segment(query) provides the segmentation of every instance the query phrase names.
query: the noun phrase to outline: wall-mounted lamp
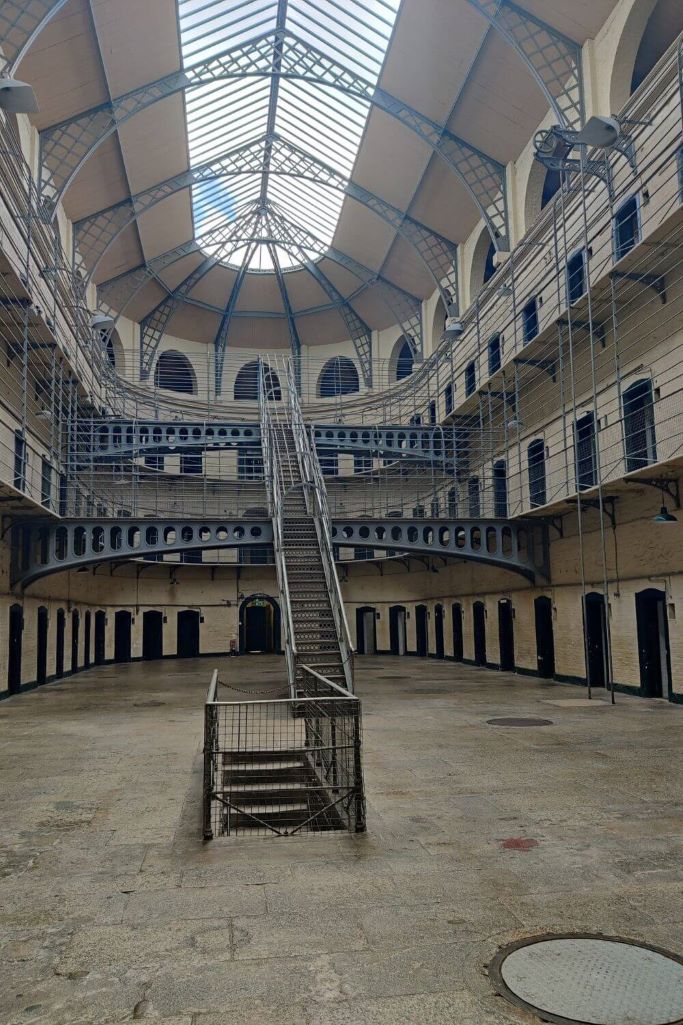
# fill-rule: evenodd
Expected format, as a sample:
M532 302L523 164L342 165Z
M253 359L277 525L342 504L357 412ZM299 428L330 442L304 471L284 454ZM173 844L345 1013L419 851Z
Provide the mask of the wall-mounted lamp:
M673 523L678 522L677 517L668 511L667 506L662 505L658 514L653 517L652 522L657 523Z

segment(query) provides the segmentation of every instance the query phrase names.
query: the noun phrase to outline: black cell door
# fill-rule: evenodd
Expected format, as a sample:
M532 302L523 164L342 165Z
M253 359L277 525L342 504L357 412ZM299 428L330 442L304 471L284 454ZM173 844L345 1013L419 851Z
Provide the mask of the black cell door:
M200 652L200 613L196 610L183 610L177 614L177 656L183 658L190 658L197 657Z
M143 630L142 651L143 659L153 660L163 658L163 613L157 610L147 610L143 615Z
M512 602L508 598L498 601L498 616L500 663L500 669L510 671L515 669L514 632L514 623Z
M463 661L464 655L464 643L463 630L462 607L460 603L453 603L451 608L452 618L453 652L455 661Z
M57 609L56 630L56 644L55 667L55 674L57 678L61 678L64 673L65 635L65 630L66 622L64 609Z
M95 665L101 665L105 662L106 654L106 613L101 610L95 613L95 646L94 655Z
M607 652L605 608L604 596L597 592L590 592L585 596L584 617L587 674L591 687L604 687L607 679L607 666L606 662Z
M10 694L19 693L21 686L22 659L23 617L23 607L19 604L13 604L9 610L9 640L8 663L8 689Z
M485 607L482 602L478 601L473 604L473 626L474 648L474 660L477 665L486 665L486 618Z
M36 681L39 685L46 683L47 677L48 623L48 610L45 606L40 606L37 611L37 652L36 675Z
M273 651L272 607L265 603L248 605L245 610L245 647L247 652L258 653L269 653Z
M445 654L444 639L444 607L438 603L435 608L435 652L437 658L443 659Z
M407 646L406 641L406 611L404 606L392 606L389 611L390 623L390 647L392 655L405 655Z
M91 664L91 613L88 609L85 614L84 619L84 668L89 668Z
M654 588L649 588L635 594L635 598L641 686L643 694L650 697L669 697L671 692L671 660L668 624L666 609L666 591Z
M359 654L366 654L368 655L376 653L376 615L374 607L365 606L367 607L361 607L356 610L356 628L357 650Z
M416 620L416 641L417 655L425 658L428 654L428 628L427 607L424 605L418 605L415 610Z
M79 665L78 659L79 655L80 627L80 615L78 610L73 610L71 618L71 672L77 672Z
M554 635L553 630L552 605L551 597L546 596L538 596L534 602L535 627L538 673L540 677L549 678L554 677L555 669Z
M131 637L132 617L130 612L124 610L120 610L116 612L114 619L114 656L115 662L129 662L131 659Z

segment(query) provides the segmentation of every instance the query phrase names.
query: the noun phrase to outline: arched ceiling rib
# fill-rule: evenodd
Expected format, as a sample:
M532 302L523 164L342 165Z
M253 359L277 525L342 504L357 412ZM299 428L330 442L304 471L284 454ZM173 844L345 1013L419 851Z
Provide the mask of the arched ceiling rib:
M368 28L342 27L350 12L372 7L393 18L394 0L201 0L180 0L181 24L188 15L182 46L177 31L177 0L43 0L0 0L0 25L20 11L23 21L15 27L10 60L22 54L21 75L35 85L41 109L34 122L43 131L44 155L57 183L72 180L66 196L67 212L76 213L104 277L118 276L102 289L103 303L121 295L129 310L157 306L169 293L163 277L177 273L174 262L193 261L175 287L202 262L201 251L189 233L208 236L203 245L225 244L225 236L209 230L266 198L296 227L308 229L323 242L333 230L332 249L362 265L380 280L379 275L424 299L448 262L454 246L468 235L479 214L473 191L503 245L506 233L502 165L515 158L552 101L568 120L578 115L579 97L559 94L558 81L571 79L580 44L605 20L616 0L567 5L557 0L402 0L386 56L368 57ZM317 317L338 317L338 308L306 272L287 270L292 248L260 237L253 251L275 269L280 318L290 328L302 311L291 300L303 275L317 294L312 304L334 306ZM207 264L186 301L223 311L238 272ZM341 167L319 122L330 117L331 103L345 126L363 114L359 155ZM253 145L261 139L261 151L251 153L249 174L199 177L195 171L243 142ZM201 136L215 95L242 96L242 121L251 133L243 138L231 104L226 135ZM258 73L246 80L245 66L216 76L217 55L228 50ZM164 202L139 206L139 196L174 178ZM199 142L187 141L182 100L198 116ZM282 143L299 142L306 173L295 172L292 151L283 162ZM291 134L303 123L302 112L317 127L305 137ZM305 220L312 205L327 213L314 225ZM242 266L247 239L232 253L236 269ZM77 175L71 174L97 140L103 140ZM337 291L344 302L363 283ZM311 96L324 95L328 108L312 106ZM210 85L194 70L202 60ZM322 185L323 168L332 164L332 175ZM243 315L238 294L232 316ZM141 284L129 301L131 280ZM39 35L40 21L52 15ZM313 263L321 256L306 250Z

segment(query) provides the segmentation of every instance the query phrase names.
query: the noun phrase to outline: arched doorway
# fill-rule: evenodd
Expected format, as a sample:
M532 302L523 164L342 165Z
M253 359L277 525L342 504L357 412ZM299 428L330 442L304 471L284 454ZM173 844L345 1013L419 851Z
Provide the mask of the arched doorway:
M95 613L95 648L94 655L95 665L101 665L105 662L106 654L106 615L104 611L100 610Z
M181 658L194 658L200 654L200 611L192 609L177 612L177 656Z
M49 618L47 606L40 606L37 611L37 651L36 674L36 682L40 685L45 684L47 680L47 659Z
M244 599L240 606L239 621L240 638L240 653L272 653L280 651L280 609L276 600L269 595L261 594L254 594Z
M415 610L416 620L416 647L417 655L423 657L428 657L428 613L427 606L423 605L417 605Z
M57 610L56 623L56 640L55 663L55 674L57 678L61 678L64 674L65 636L65 631L66 621L64 609L60 608Z
M444 635L444 608L442 604L437 604L434 611L435 623L435 653L437 658L443 659L445 654Z
M90 667L91 663L91 614L90 610L86 610L84 617L84 660L83 665L86 669Z
M464 646L462 608L461 603L452 603L451 611L452 621L453 656L456 661L462 662L464 657Z
M591 687L604 687L607 679L607 663L606 612L604 595L597 592L591 592L585 595L584 606L584 625L586 666L587 678Z
M635 598L641 689L643 694L649 697L670 697L671 689L671 656L666 604L666 591L655 588L648 588L635 594Z
M542 677L549 678L553 677L555 672L555 662L552 601L550 597L543 595L534 599L534 611L538 674Z
M358 654L372 655L376 653L376 613L374 607L365 606L356 609L356 645Z
M24 621L23 608L20 604L14 603L9 610L9 640L8 663L8 689L10 694L19 693L21 686L22 658L22 641Z
M114 632L114 658L115 662L129 662L131 659L131 634L132 618L131 613L125 610L120 610L115 613Z
M407 649L406 634L406 611L405 606L397 605L389 608L390 642L391 655L405 655Z
M71 672L76 672L79 667L79 652L80 630L80 614L78 610L74 609L71 616Z
M514 634L513 607L510 599L501 599L498 603L498 615L500 666L500 670L512 671L515 667Z
M484 603L480 601L476 601L473 605L473 627L474 649L474 660L477 665L486 665L486 612Z
M155 660L163 657L163 612L156 610L146 610L143 615L143 624L142 657L146 660Z

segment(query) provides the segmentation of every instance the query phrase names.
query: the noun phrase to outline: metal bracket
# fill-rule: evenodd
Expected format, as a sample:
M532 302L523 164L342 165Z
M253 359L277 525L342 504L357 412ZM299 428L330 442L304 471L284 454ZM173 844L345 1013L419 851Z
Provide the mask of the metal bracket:
M507 405L514 409L516 405L517 396L515 392L500 391L488 390L485 394L498 399L504 400Z
M25 346L21 343L8 342L6 355L8 367L15 358L22 356L25 347L28 351L41 350L53 350L57 348L57 343L53 342L48 342L42 343L32 342Z
M637 282L645 285L653 289L660 298L663 305L667 303L666 280L664 273L660 275L620 271L612 271L610 276L615 279L619 280L624 279Z
M513 363L519 365L529 365L546 371L555 383L557 379L557 365L555 360L549 359L534 359L522 357L513 359Z
M575 504L583 510L583 508L595 509L602 512L609 520L613 529L616 529L616 517L615 504L618 500L618 497L609 496L602 499L603 500L584 498L568 498L566 501L571 504Z
M594 321L588 321L574 317L570 319L566 317L562 317L557 320L557 324L561 326L581 329L590 334L594 333L598 338L603 349L606 345L606 337L604 325Z
M548 525L556 530L559 537L564 539L564 524L562 515L547 517L546 521Z

